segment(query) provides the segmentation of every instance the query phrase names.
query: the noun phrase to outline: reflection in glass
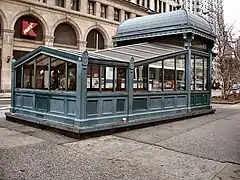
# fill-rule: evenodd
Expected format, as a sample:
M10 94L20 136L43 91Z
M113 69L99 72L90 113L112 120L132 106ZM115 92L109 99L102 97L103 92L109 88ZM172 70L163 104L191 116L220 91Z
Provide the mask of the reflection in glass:
M176 70L177 72L176 77L177 75L176 80L176 89L177 91L181 91L186 90L185 72L185 56L179 56L178 58L177 56L176 63Z
M147 83L148 85L147 81L148 77L147 79L148 75L148 66L138 66L140 67L136 67L134 70L133 88L136 90L147 90Z
M49 68L48 70L49 64L49 57L45 56L41 56L36 59L36 70L35 74L36 72L35 83L35 88L37 89L48 90L49 84Z
M68 85L67 90L70 91L76 91L76 75L77 69L76 64L72 63L68 63Z
M51 90L65 90L66 88L66 70L66 63L65 61L54 58L51 58L51 68L50 72L51 78L50 84L51 82Z
M118 91L126 90L126 84L125 86L126 78L126 69L124 68L116 68L117 70L115 71L116 73L115 79L116 78L115 82L117 83L115 83L116 85L115 87L117 92Z
M24 81L23 84L24 88L33 89L34 87L34 83L33 85L34 81L34 61L29 62L28 64L24 65L24 79L23 77Z
M102 86L101 86L103 91L107 91L108 90L113 91L114 76L117 76L113 74L115 73L115 69L112 67L102 67L102 77L101 75L102 79L101 77L102 81Z
M89 65L88 68L87 83L87 88L90 90L99 89L100 85L100 81L99 83L100 77L100 66L96 65Z
M175 89L175 60L173 59L167 59L165 60L164 61L164 90L167 91L171 90L171 91Z
M122 91L126 90L126 68L124 68L118 67L120 68L113 67L109 67L97 65L89 65L88 68L87 87L88 91ZM101 83L101 87L100 85Z
M16 88L21 88L21 86L22 80L21 82L22 76L22 66L20 66L16 68Z
M162 63L163 63L162 61L158 61L158 62L150 64L149 67L149 91L162 91L163 85L162 87L163 77L163 72Z
M207 78L208 80L207 76L208 78L208 73L207 66L208 68L207 63L207 58L204 58L204 90L208 90L208 84L207 84L208 82Z
M195 90L195 56L192 56L191 59L191 82L190 87L191 85L191 90Z
M198 56L195 56L195 90L199 91L203 90L203 83L204 85L203 80L203 58Z

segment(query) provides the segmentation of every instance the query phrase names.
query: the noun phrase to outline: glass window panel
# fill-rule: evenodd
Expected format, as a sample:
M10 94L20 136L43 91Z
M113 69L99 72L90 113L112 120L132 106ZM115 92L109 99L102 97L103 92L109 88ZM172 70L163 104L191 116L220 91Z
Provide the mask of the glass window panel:
M34 83L33 85L34 81L34 60L28 63L29 64L24 65L24 82L23 84L24 88L33 89L34 87Z
M51 90L65 90L66 88L66 63L65 61L53 58L51 58L51 86Z
M64 0L55 0L56 7L57 6L64 7Z
M116 68L116 77L115 75L116 81L115 79L116 85L115 84L116 91L125 91L126 89L126 68Z
M195 90L195 56L192 56L191 59L191 90Z
M115 8L114 9L114 20L116 21L120 21L120 10Z
M71 9L74 10L79 11L79 0L72 0L71 3Z
M134 70L133 88L135 89L142 90L147 90L147 86L148 82L147 84L148 74L148 66L138 66L140 67L136 67Z
M170 90L174 90L175 88L175 60L173 59L167 59L165 60L164 61L164 90L166 91Z
M185 73L186 73L185 66L185 56L180 56L176 58L176 72L177 70L176 75L177 75L176 80L177 81L176 84L176 90L178 91L182 91L186 90L186 80L185 76L186 78Z
M163 85L162 87L163 81L163 74L162 61L160 61L155 63L149 64L149 88L148 86L149 91L162 91Z
M204 90L209 90L208 87L208 78L207 80L208 76L208 72L207 67L208 67L207 63L207 59L205 57L204 60Z
M114 68L112 67L102 67L102 90L105 91L113 91L114 75Z
M95 2L89 1L88 2L88 14L95 15L95 9L94 8Z
M50 57L45 56L41 56L36 59L36 69L35 74L36 72L35 83L35 89L37 89L48 90L49 86L49 63Z
M106 18L107 18L107 6L105 5L101 5L101 17Z
M99 89L100 85L99 83L100 73L100 66L97 66L93 65L91 71L91 77L92 79L91 84L91 88L95 89Z
M203 84L203 58L199 56L196 56L195 59L195 90L200 91L202 91L204 89L203 86L204 82Z
M99 91L100 85L100 66L98 65L89 65L88 68L87 82L87 86L88 90L95 90Z
M68 63L68 86L67 90L70 91L76 91L76 85L77 79L76 81L77 73L77 67L75 63Z
M21 88L22 78L22 66L20 66L16 68L16 88Z

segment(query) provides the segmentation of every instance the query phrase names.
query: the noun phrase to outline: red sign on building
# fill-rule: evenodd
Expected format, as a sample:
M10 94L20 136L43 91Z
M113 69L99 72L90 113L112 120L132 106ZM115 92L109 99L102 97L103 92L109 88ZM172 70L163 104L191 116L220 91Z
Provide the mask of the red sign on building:
M22 21L22 34L28 36L37 36L37 35L34 31L33 29L39 24L37 23L35 23L26 21Z

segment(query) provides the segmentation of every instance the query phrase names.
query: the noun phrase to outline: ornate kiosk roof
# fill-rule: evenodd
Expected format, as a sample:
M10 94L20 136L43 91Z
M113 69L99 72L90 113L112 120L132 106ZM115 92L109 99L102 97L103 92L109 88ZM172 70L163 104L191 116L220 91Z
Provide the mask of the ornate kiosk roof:
M207 20L200 16L192 13L187 12L185 9L181 9L181 10L164 13L150 15L127 20L121 23L118 28L116 34L114 38L117 41L121 41L133 39L147 38L152 37L183 33L192 32L198 35L203 36L209 39L213 39L214 35L211 26Z

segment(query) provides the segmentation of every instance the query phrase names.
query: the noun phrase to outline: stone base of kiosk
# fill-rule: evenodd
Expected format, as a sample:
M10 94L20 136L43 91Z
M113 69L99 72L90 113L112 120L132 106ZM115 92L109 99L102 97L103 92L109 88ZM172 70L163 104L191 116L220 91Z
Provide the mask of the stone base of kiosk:
M28 123L28 125L38 125L66 131L76 133L83 133L94 132L99 131L117 129L115 128L133 127L137 125L143 125L145 124L146 126L152 123L167 121L173 121L180 120L188 118L215 113L215 109L206 109L202 110L193 110L189 112L181 113L177 113L173 115L167 116L162 116L156 117L149 119L140 119L128 121L128 120L124 121L121 119L113 121L115 122L109 123L102 123L99 120L99 124L94 125L90 126L78 126L79 122L77 119L72 125L55 121L54 121L50 119L44 119L36 117L24 115L16 113L6 113L6 119L12 121L18 122L22 122L24 121ZM85 120L85 124L86 124L92 120Z

